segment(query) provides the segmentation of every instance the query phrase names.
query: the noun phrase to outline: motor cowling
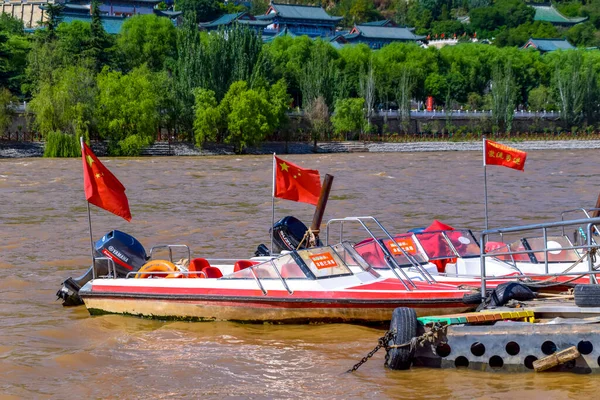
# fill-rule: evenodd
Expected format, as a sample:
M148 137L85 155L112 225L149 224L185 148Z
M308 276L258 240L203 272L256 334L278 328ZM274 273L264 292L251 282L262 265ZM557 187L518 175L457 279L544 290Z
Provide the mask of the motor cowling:
M276 222L272 229L274 253L279 253L282 251L292 251L298 249L303 249L307 247L307 240L302 241L308 229L306 225L296 218L292 216L287 216ZM316 245L321 245L320 240Z
M124 277L130 272L136 272L147 262L148 258L145 250L139 241L132 236L117 230L113 230L94 243L95 255L96 258L105 257L113 259L117 277ZM82 300L78 294L79 290L89 281L95 276L105 276L113 272L109 267L109 261L105 259L95 259L95 269L92 265L84 274L76 278L70 277L65 280L56 295L62 299L64 306L71 306L83 304Z
M147 262L148 258L145 250L141 243L132 236L117 230L113 230L105 235L95 243L95 251L97 257L106 257L111 258L114 262L117 273L117 276L125 276L130 272L134 272L138 270ZM104 264L108 264L107 260L96 260L97 267L102 268Z

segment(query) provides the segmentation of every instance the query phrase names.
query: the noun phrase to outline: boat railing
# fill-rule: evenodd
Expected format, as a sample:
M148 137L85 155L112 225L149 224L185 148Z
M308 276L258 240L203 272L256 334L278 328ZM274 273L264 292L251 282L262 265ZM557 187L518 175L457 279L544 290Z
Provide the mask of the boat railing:
M596 230L596 225L600 223L600 218L585 218L587 219L563 220L557 222L543 223L519 226L484 230L480 235L481 293L486 293L486 281L498 277L486 277L486 259L490 257L509 256L513 257L518 254L527 254L544 253L545 273L541 274L511 274L511 278L525 277L529 278L538 277L589 276L591 283L597 283L596 275L600 272L595 266L595 255L600 246L593 239L593 234ZM586 234L584 243L575 243L570 242L571 246L561 246L559 250L575 250L580 256L579 260L572 262L572 266L559 273L549 273L549 259L548 254L558 250L553 246L549 246L548 237L548 231L558 229L563 232L566 227L575 227L582 230ZM491 236L517 235L523 237L523 233L540 232L544 244L543 248L528 249L513 251L507 245L507 251L499 252L500 251L486 252L486 244ZM575 265L583 262L586 257L588 266L587 271L571 271Z
M398 263L395 257L384 244L380 241L372 230L368 227L367 223L374 223L395 246L410 263L413 268L423 277L424 281L430 284L435 283L435 279L431 275L418 261L401 246L397 242L389 232L375 217L369 216L361 217L350 217L334 219L329 220L326 225L326 244L328 244L331 225L336 223L340 224L340 242L344 242L344 223L358 223L374 241L383 253L386 262L396 277L404 286L408 290L416 289L418 287Z
M582 208L576 208L578 209L567 210L562 212L561 215L561 220L564 221L565 219L564 218L566 214L581 212L584 214L587 219L591 219L593 217L589 214L591 213L600 215L600 208L588 208L590 209ZM595 224L593 228L596 235L600 235L600 228L597 226ZM584 232L579 229L575 232L581 237L584 237L580 234ZM563 235L565 235L564 228L563 229Z
M116 278L117 276L116 266L114 261L112 258L108 257L95 257L93 258L92 279L96 279L96 261L107 261L108 265L108 276Z
M167 249L169 253L169 261L173 263L173 249L182 248L186 250L188 255L187 259L191 261L191 252L188 245L183 244L179 245L178 244L174 245L161 245L153 246L150 250L150 254L149 256L152 260L154 251L158 249Z

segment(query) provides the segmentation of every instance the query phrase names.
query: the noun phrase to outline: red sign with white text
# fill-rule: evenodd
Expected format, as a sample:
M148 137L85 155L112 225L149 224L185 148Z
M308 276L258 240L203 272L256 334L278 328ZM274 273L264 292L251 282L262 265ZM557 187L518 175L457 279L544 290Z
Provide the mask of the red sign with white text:
M337 267L337 263L336 262L333 258L331 254L327 253L322 253L318 254L309 255L309 256L312 261L317 269L323 269L328 268Z
M413 255L417 253L417 250L412 238L401 238L399 239L395 239L397 244L401 247L396 246L396 244L390 241L389 243L389 247L393 255L400 255L404 253L399 249L401 248L407 253Z

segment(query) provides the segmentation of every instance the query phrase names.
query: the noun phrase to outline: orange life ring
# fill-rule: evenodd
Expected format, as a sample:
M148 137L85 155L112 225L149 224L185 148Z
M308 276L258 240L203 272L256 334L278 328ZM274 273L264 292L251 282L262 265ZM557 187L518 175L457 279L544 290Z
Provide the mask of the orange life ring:
M175 278L179 276L178 272L178 268L171 262L166 260L151 260L142 266L138 271L135 276L135 278ZM163 272L160 274L153 274L156 272ZM163 274L168 272L170 274Z

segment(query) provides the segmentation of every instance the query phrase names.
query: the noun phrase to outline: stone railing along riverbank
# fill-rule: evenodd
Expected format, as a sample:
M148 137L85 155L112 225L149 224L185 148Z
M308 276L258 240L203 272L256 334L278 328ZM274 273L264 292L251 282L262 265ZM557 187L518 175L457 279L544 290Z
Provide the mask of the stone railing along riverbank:
M434 151L481 151L482 145L480 141L460 142L443 142L439 141L399 143L373 143L357 141L350 141L346 142L319 142L317 146L317 153L383 152L411 152ZM142 152L142 156L193 156L216 155L231 155L235 154L231 146L225 146L209 145L201 149L187 143L157 142ZM583 149L600 148L600 140L567 140L565 141L524 141L513 144L506 143L522 150L563 149ZM309 154L314 152L313 144L304 143L292 143L271 142L263 144L259 147L251 147L246 150L245 154ZM0 158L42 157L44 149L44 142L0 142ZM106 156L105 147L102 143L95 143L91 145L96 155Z

